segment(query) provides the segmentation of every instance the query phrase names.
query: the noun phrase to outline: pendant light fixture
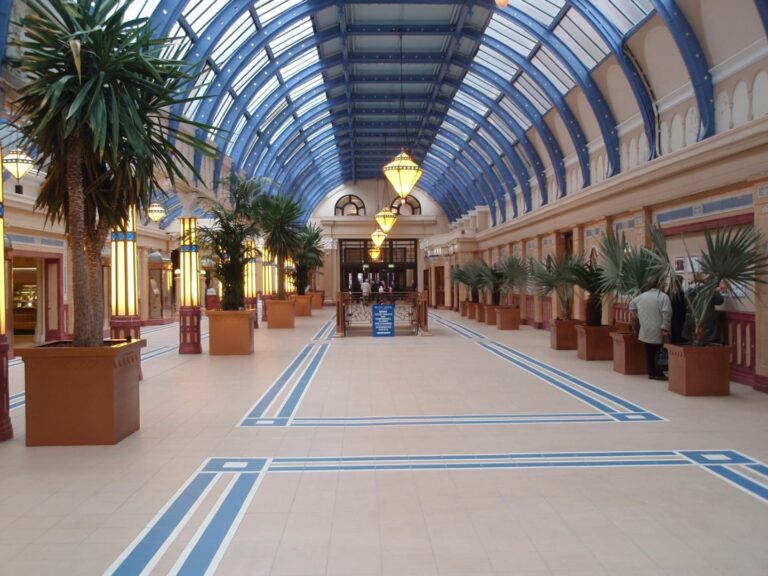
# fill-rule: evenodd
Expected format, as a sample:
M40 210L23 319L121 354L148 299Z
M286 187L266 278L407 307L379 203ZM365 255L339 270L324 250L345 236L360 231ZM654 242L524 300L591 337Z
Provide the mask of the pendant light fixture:
M379 227L384 234L386 234L391 230L395 223L397 219L397 215L392 212L389 208L384 208L376 214L375 219Z
M400 63L400 92L401 114L403 123L406 133L406 141L401 152L389 163L383 167L384 174L387 179L392 185L399 196L404 199L409 195L422 175L422 171L406 152L405 147L409 142L403 83L403 52L402 31L399 35Z
M495 0L496 5L501 9L505 9L506 8L508 4L508 0Z
M374 247L373 247L368 250L368 254L371 261L378 261L380 257L381 252L380 248Z
M371 234L371 239L376 248L380 248L387 236L388 235L378 229Z

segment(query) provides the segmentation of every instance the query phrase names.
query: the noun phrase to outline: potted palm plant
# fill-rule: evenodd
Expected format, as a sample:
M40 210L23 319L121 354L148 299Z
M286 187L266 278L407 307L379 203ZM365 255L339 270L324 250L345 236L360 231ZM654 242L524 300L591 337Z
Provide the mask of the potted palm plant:
M450 274L451 281L453 285L459 284L463 285L467 290L467 297L459 302L459 309L461 317L466 317L468 312L469 294L469 290L468 277L467 273L462 266L457 266L452 268Z
M577 354L580 359L587 360L612 360L613 356L612 340L610 334L614 327L602 325L602 304L605 293L602 283L602 268L591 259L579 257L574 258L572 271L575 284L585 290L588 295L586 303L586 316L585 323L576 326L577 340Z
M619 301L627 303L633 298L641 294L655 270L653 254L644 248L630 245L623 235L619 237L611 233L603 237L599 249L601 265L601 282L604 293L611 294ZM616 328L611 334L613 353L613 370L623 374L646 374L645 347L638 339L629 324L615 323Z
M321 242L322 228L312 224L305 224L300 231L298 243L293 252L292 258L294 265L292 272L290 273L297 291L295 312L297 316L310 316L312 308L312 295L306 292L310 282L310 276L315 270L323 265L322 257L323 253Z
M72 280L74 330L71 344L40 347L20 352L25 360L27 445L115 444L139 428L139 348L143 341L104 344L103 331L103 308L101 251L111 230L125 226L134 210L142 211L148 206L152 189L161 189L159 180L184 181L186 173L197 175L194 167L173 142L180 143L212 155L216 150L178 126L205 129L172 112L191 79L183 62L169 56L170 40L153 38L146 20L124 20L127 4L116 0L24 0L28 10L18 21L24 33L18 44L19 56L9 61L21 74L24 85L14 105L19 115L17 122L28 142L37 150L38 160L47 173L36 201L36 208L45 212L48 220L65 222ZM81 366L89 366L88 378L83 378Z
M300 203L289 195L282 194L262 195L258 224L262 231L265 249L276 263L277 269L277 298L266 301L268 328L293 328L295 324L295 301L286 299L286 264L298 247L301 235L301 223L302 209Z
M463 279L462 283L466 286L470 299L467 303L467 319L478 319L478 311L480 299L480 291L482 283L482 279L481 275L482 267L481 261L477 260L473 260L464 264L461 268L463 272Z
M504 278L502 270L498 264L491 266L481 260L482 264L480 268L480 288L484 294L490 292L491 296L491 303L484 304L484 320L486 324L495 326L497 322L496 310L500 304L501 298L501 288Z
M698 257L699 276L700 284L685 293L689 313L694 323L693 340L690 345L670 344L665 345L669 353L669 390L686 396L725 395L730 394L730 357L733 347L705 342L706 322L721 287L738 299L743 295L749 298L755 294L755 283L765 283L768 263L764 237L752 225L739 228L717 228L715 232L705 229L705 249ZM675 273L667 261L659 260L659 264L665 266L668 274ZM689 259L693 270L693 259L689 252Z
M219 310L206 310L209 321L209 351L211 355L245 355L253 353L253 341L254 310L245 308L244 294L246 255L246 241L259 233L258 221L263 185L260 180L241 180L233 175L229 182L229 194L221 201L204 196L198 199L213 223L209 226L201 225L198 229L198 241L201 247L208 249L215 257L215 273L222 285L222 294Z
M559 302L561 316L554 321L550 329L550 347L556 350L577 350L577 336L575 327L583 321L570 319L571 310L574 292L574 269L575 257L570 255L554 257L549 255L544 262L530 259L529 276L532 282L534 291L543 296L548 296L554 292Z
M511 256L499 262L498 266L501 272L502 278L500 288L502 292L507 294L516 288L522 291L527 281L528 273L528 268L522 260L514 256ZM496 308L496 325L499 330L518 330L520 325L520 306L500 306Z

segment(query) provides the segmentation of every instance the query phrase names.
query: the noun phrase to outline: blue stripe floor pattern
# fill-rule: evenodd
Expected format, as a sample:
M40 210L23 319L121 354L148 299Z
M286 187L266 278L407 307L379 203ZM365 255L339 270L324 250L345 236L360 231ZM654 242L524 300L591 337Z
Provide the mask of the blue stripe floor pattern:
M391 456L246 458L210 458L203 465L170 500L109 568L106 574L123 575L147 574L174 542L182 528L216 482L228 482L222 494L208 512L206 518L175 561L171 574L194 575L212 573L225 553L264 476L271 473L369 472L475 470L505 470L522 472L531 469L671 468L694 467L708 472L763 503L768 504L768 466L734 450L654 450L648 451L575 452L484 454L409 455ZM746 469L757 474L745 474Z

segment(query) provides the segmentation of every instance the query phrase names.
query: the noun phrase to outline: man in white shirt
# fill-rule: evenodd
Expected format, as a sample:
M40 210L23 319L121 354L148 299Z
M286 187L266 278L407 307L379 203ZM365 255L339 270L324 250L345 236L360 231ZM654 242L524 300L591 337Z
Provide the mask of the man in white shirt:
M672 312L672 306L669 296L657 288L658 278L651 278L646 286L647 290L632 300L629 305L629 310L633 317L639 320L640 327L638 339L645 344L648 374L650 379L663 380L668 379L658 367L657 358L665 338L669 336Z
M363 283L361 284L361 288L363 304L367 304L370 298L371 294L371 285L368 279L364 279Z

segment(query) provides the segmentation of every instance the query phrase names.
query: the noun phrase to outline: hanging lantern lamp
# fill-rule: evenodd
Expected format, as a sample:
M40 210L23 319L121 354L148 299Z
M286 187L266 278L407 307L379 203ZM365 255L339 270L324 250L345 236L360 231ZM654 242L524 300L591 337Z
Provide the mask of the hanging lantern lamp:
M397 219L397 215L392 212L389 208L384 208L376 214L375 219L380 229L386 234L391 230L395 223Z
M392 185L399 197L405 199L411 192L422 175L422 170L410 157L404 150L393 159L393 161L383 167L383 171L385 176Z

